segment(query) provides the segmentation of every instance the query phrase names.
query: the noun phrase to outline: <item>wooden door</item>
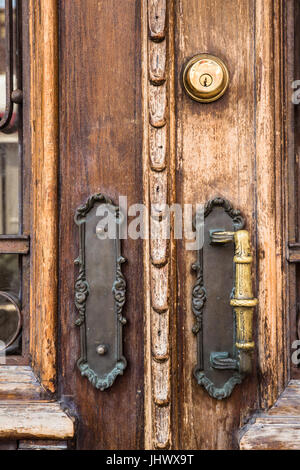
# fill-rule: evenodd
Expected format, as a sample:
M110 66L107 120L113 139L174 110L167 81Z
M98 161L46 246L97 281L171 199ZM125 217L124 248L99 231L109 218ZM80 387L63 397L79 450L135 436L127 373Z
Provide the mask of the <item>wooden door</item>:
M300 379L297 349L300 345L298 297L300 253L298 195L298 120L299 24L299 3L295 0L177 0L31 0L23 6L23 170L23 224L17 237L0 236L0 254L15 253L22 258L23 305L15 307L23 318L23 349L0 369L0 438L12 440L12 448L53 447L99 450L285 448L299 448ZM135 224L137 236L121 239L123 284L126 280L126 301L118 311L118 349L121 344L128 366L106 387L99 386L89 373L81 373L77 364L90 337L87 330L83 342L78 326L85 322L88 285L83 268L83 250L93 260L88 244L81 250L86 227L73 221L78 207L87 203L83 212L91 209L99 192L118 206L121 197L127 197L128 225L140 211L143 216ZM243 217L252 245L244 264L252 262L252 276L247 290L258 300L253 322L254 347L249 375L237 378L234 388L223 397L197 382L194 371L199 357L199 332L213 340L237 331L230 304L234 286L233 245L201 273L199 262L205 254L199 248L191 249L189 234L197 207L217 198L216 206L226 209L215 228L232 239L236 237L226 220ZM189 60L201 53L212 55L227 66L230 84L220 99L206 104L192 99L184 88L183 75ZM165 217L166 206L191 209L189 218L183 218L183 236L178 236L175 214ZM220 277L220 269L233 253L228 277ZM203 290L207 282L213 283L217 276L213 295ZM222 299L227 317L207 305L219 306ZM116 288L115 284L99 291L110 297ZM97 331L107 328L93 312ZM107 346L96 344L100 362ZM207 312L210 307L214 321L207 326ZM93 276L107 277L94 266ZM156 207L158 218L152 218L151 207ZM103 316L103 300L101 296L98 307ZM78 279L82 281L78 307ZM241 367L231 356L231 367ZM14 423L6 424L9 413ZM245 227L239 221L234 229ZM207 295L205 307L201 295Z

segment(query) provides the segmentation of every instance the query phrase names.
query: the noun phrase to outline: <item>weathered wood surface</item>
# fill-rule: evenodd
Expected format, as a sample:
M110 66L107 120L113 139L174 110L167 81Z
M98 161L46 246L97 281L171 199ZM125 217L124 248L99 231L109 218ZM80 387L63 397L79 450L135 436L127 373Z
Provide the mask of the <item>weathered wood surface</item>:
M17 254L21 254L25 255L29 253L30 243L29 237L25 236L14 236L16 237L8 236L0 236L0 253L2 254L6 254L6 253L10 254L14 253Z
M285 257L284 248L286 243L282 229L282 210L284 203L282 192L283 161L282 146L283 139L282 102L282 58L281 43L284 36L282 22L284 17L281 1L245 0L237 2L226 2L226 9L222 0L179 0L176 4L176 67L177 173L177 195L180 203L203 203L216 196L223 196L244 213L254 249L254 287L259 300L259 306L255 314L256 350L252 375L236 388L230 398L221 402L214 401L196 382L192 374L196 359L196 340L191 333L194 320L191 308L191 295L194 279L191 273L191 266L195 259L195 253L185 249L184 243L178 243L178 280L179 288L178 315L179 399L178 406L180 410L179 439L179 448L216 449L238 448L236 432L259 405L259 394L263 408L273 405L286 383L287 365L285 341L287 337L285 299L286 287L282 269ZM230 74L229 89L222 99L212 104L204 105L194 102L183 92L181 81L182 68L188 59L200 52L209 52L222 58L228 66Z
M124 329L124 354L129 363L123 376L118 377L112 388L104 392L95 389L85 377L81 377L76 362L80 355L80 337L75 322L78 314L74 304L74 283L78 273L72 262L78 255L78 232L73 219L76 208L86 200L88 196L100 191L118 203L118 196L128 196L128 206L142 202L142 159L141 54L141 2L129 0L88 0L88 7L84 6L81 0L70 1L60 0L59 4L60 18L60 182L60 301L59 312L61 337L59 349L61 392L63 401L74 403L78 416L77 449L138 449L144 447L144 377L143 373L144 361L143 309L142 242L129 239L122 241L122 253L127 260L123 268L127 283L127 300L123 311L128 323Z
M18 400L22 399L27 400L36 400L45 398L46 393L37 380L31 368L27 366L0 366L0 400Z
M256 419L254 424L249 426L249 428L242 437L240 441L240 450L299 450L300 446L300 381L291 381L289 385L272 408L271 408L267 414L260 416Z
M24 401L20 402L0 402L0 439L33 439L31 438L61 440L72 439L74 434L74 426L73 422L61 409L58 403L34 403Z
M30 349L33 369L47 390L54 392L56 377L56 352L57 348L56 333L57 324L58 242L58 206L57 202L58 178L58 10L56 0L42 2L35 0L30 0L29 10L30 64L31 62L30 103L32 178L32 222L33 226L32 239L31 277L30 288Z
M299 263L300 261L300 244L298 243L291 243L289 244L288 255L288 261L291 263Z
M148 4L148 8L149 16L148 14L149 33L151 40L159 42L165 39L166 31L166 24L167 4L167 0L149 0Z
M173 227L173 220L168 218L165 207L172 204L174 189L174 168L173 155L170 151L172 128L171 119L174 115L172 105L172 73L171 66L173 58L173 30L170 23L173 17L173 1L159 0L144 0L143 5L143 72L145 77L143 90L145 123L144 132L145 147L144 152L144 202L152 213L147 223L151 239L144 242L144 264L145 286L148 291L145 295L145 393L145 446L149 449L166 449L175 445L173 435L176 431L171 424L172 402L171 381L172 371L170 321L173 311L171 290L174 277L173 243L168 234L169 224Z

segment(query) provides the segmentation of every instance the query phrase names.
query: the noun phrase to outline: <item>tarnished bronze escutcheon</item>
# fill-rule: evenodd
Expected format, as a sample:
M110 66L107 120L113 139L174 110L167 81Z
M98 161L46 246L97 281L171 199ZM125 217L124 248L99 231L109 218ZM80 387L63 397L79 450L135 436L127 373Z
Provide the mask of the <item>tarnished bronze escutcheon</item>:
M121 269L122 263L126 262L121 253L119 233L121 215L118 207L114 205L110 199L101 194L95 194L76 210L75 221L79 228L79 257L74 261L79 267L79 274L75 286L75 303L80 316L75 323L80 327L81 337L81 356L77 363L82 375L87 377L94 387L102 391L111 387L118 375L122 375L127 363L122 351L122 327L127 323L121 312L125 302L126 282Z
M252 260L249 233L244 229L244 220L239 210L235 210L227 200L219 197L207 202L204 211L204 244L197 254L197 262L192 266L198 276L192 294L192 306L196 321L193 330L197 338L197 364L194 370L194 374L198 384L203 386L212 397L221 400L230 396L235 385L241 383L245 375L250 373L252 366L251 355L254 348L252 326L253 311L257 301L253 298L251 274L251 266Z

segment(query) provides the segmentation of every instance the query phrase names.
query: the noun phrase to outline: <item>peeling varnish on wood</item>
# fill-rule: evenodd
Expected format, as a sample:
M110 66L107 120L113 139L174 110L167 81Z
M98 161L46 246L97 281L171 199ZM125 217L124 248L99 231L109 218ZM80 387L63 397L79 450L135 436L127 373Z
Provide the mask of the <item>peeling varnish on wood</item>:
M151 41L149 45L149 79L153 85L160 85L164 83L166 79L166 40L160 43L156 43Z
M45 439L72 439L74 435L74 425L72 421L61 409L58 403L42 403L14 402L1 402L0 407L0 439L15 439L13 438L24 439L36 438Z
M159 86L151 85L150 83L149 90L149 103L150 123L153 127L158 128L162 127L166 125L167 98L167 89L165 84Z
M46 397L46 393L36 378L31 368L27 366L1 366L0 371L0 399L7 401L8 400L19 400L21 399L30 401L37 400L41 400Z
M151 237L153 237L151 240L151 256L152 264L157 267L160 267L166 264L169 253L168 252L168 240L163 239L165 233L167 233L168 227L167 220L165 219L161 221L157 221L152 219L151 222Z
M162 313L158 313L154 310L152 310L151 315L151 332L152 336L151 340L152 350L152 355L155 360L160 361L166 361L169 357L169 343L168 339L169 331L169 311Z
M168 309L168 297L169 291L168 293L169 277L169 263L164 266L160 267L152 266L151 269L151 296L152 306L154 310L160 313L165 313Z
M153 399L155 404L159 406L165 406L169 404L170 400L170 365L169 360L164 360L163 362L159 362L154 359L152 361L152 372L155 378L153 382Z
M149 130L150 137L149 140L149 145L150 161L151 169L157 172L162 171L166 168L167 139L167 131L166 127L161 128L157 129L151 126Z
M275 404L267 413L256 418L255 423L249 426L247 430L243 435L240 441L240 450L299 450L300 446L300 381L291 381L289 385Z
M284 329L287 324L283 305L285 293L280 264L284 261L281 218L283 202L280 193L282 189L282 162L285 157L282 153L281 117L282 107L279 96L282 84L279 80L279 69L285 70L277 42L282 42L283 29L281 23L283 2L247 1L229 2L223 15L215 16L213 12L222 10L222 1L181 0L176 3L176 89L177 111L176 117L177 133L177 180L178 202L191 204L202 203L218 194L228 199L243 212L253 238L254 260L253 273L260 301L256 313L257 343L259 355L253 358L259 362L254 367L252 376L235 390L232 397L221 403L217 403L198 387L191 375L196 356L195 341L190 335L193 324L193 316L190 299L194 281L189 269L195 258L195 253L178 248L178 276L180 309L178 316L178 344L182 349L182 359L178 365L181 374L179 407L182 412L179 429L179 448L231 449L237 446L236 431L262 403L264 407L272 406L284 384L283 369L287 363L283 345ZM182 67L187 59L197 53L199 43L206 51L213 51L225 60L230 72L230 84L228 93L220 100L209 106L198 104L189 99L183 91L180 83ZM259 386L262 393L259 402Z
M149 31L149 35L152 41L161 41L165 39L166 35L166 11L167 7L166 4L166 0L148 0L148 11Z

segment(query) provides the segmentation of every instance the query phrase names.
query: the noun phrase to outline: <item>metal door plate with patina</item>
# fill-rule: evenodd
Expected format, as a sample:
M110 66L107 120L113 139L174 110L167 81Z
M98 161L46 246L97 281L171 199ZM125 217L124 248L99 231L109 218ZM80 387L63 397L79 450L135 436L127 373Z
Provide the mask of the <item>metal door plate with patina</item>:
M121 254L119 230L120 230L120 211L109 198L100 193L90 196L87 201L76 210L75 221L79 229L79 256L74 263L79 266L79 275L75 284L75 304L79 313L76 325L80 327L81 347L81 356L77 363L82 375L87 377L94 387L103 391L112 386L118 375L122 375L126 365L126 360L123 355L122 338L122 328L126 321L122 314L122 310L125 303L126 283L121 267L125 260ZM105 220L111 222L105 225Z
M197 260L193 267L197 277L192 294L192 307L195 318L193 331L197 338L197 364L194 370L194 374L198 383L203 386L212 397L218 399L228 398L236 384L241 383L242 377L237 370L236 355L234 349L235 321L233 311L230 302L234 284L234 271L233 264L234 248L233 244L216 245L211 243L213 233L242 230L244 226L244 220L238 210L234 210L230 203L226 200L218 197L207 202L204 211L204 246L197 253Z

